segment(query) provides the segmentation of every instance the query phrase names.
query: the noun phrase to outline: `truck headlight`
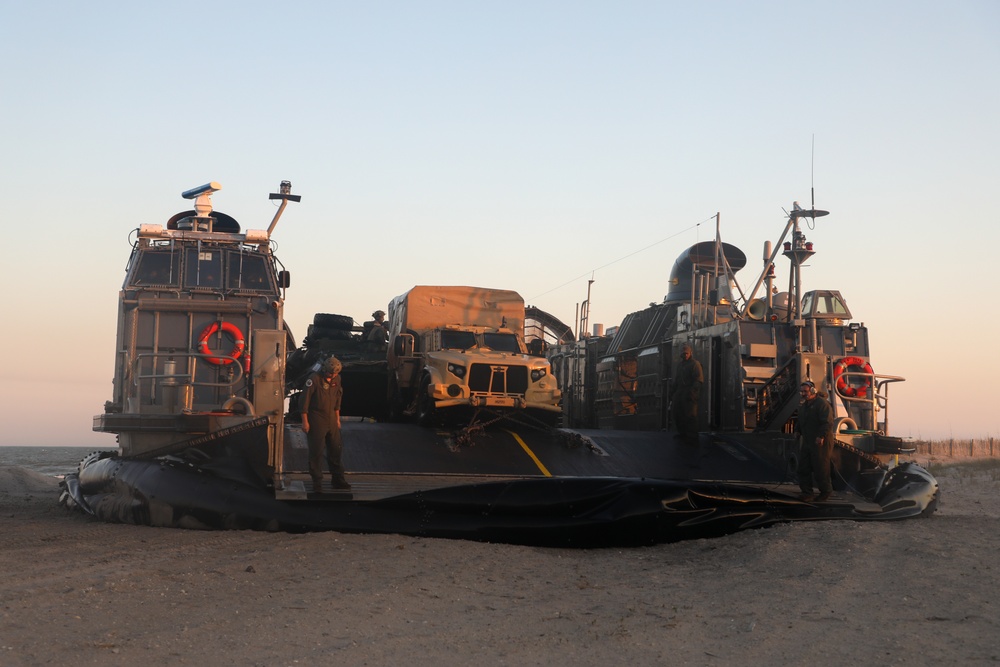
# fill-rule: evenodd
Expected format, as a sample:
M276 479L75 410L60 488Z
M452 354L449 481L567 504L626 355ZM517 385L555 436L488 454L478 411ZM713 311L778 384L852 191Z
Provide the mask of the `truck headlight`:
M541 379L546 376L547 372L543 367L539 369L533 369L531 372L531 378L532 382L537 382Z
M453 363L449 363L447 366L447 370L454 375L459 378L464 378L466 371L466 367L464 366Z

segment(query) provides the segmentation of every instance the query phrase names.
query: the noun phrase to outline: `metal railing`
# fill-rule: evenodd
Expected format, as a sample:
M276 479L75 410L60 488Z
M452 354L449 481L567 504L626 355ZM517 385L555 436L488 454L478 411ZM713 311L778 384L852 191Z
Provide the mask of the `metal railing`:
M756 413L756 420L755 431L765 430L782 410L791 398L797 394L799 387L797 358L792 358L767 381L757 392Z
M131 377L135 395L126 396L127 405L130 399L134 399L135 412L141 413L144 406L143 381L150 380L149 401L145 406L162 405L170 412L175 412L179 403L182 410L191 410L193 406L193 387L231 388L241 381L245 374L239 359L222 353L204 354L193 352L175 352L138 353L133 361ZM235 369L232 378L226 382L196 381L198 359L230 359L233 363L226 365L231 369ZM157 360L163 357L169 357L163 364L167 371L169 363L176 367L176 359L191 359L190 372L141 373L139 369L144 359L152 359L152 369L156 368ZM230 392L230 399L235 395ZM163 400L157 400L161 395Z

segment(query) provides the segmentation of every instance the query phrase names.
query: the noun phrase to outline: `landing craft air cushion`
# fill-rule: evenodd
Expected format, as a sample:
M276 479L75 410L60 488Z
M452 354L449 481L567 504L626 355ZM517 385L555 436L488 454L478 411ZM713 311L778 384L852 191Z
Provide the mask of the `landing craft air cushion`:
M505 383L502 398L480 400L495 416L487 428L480 423L424 425L388 422L391 385L379 391L377 378L385 363L352 329L333 348L298 349L283 316L284 295L291 281L271 250L271 235L288 202L300 200L286 180L271 198L282 203L267 229L242 231L235 219L212 209L211 195L222 187L215 182L182 193L196 205L160 225L140 224L120 295L112 398L94 419L94 430L118 434L118 451L91 454L64 483L63 502L104 520L177 527L384 532L558 546L597 546L646 544L717 535L787 520L832 518L889 519L930 514L937 503L937 482L921 467L908 463L888 469L878 458L879 430L872 419L887 401L867 363L867 334L803 315L809 302L839 309L830 292L798 296L786 312L769 300L763 308L750 299L742 313L732 309L729 295L705 285L705 247L696 246L692 284L684 283L681 269L663 308L647 315L667 328L621 326L621 341L586 338L571 346L554 346L548 355L562 382L565 429L519 419L530 399ZM355 352L372 400L345 402L344 461L354 493L351 499L306 495L307 456L305 436L285 405L298 376L335 349L345 358ZM794 457L793 426L795 409L783 388L805 376L854 400L844 406L838 472L838 501L820 505L798 501L789 463ZM639 370L651 358L655 380L668 378L670 352L681 341L691 342L717 379L703 407L702 432L697 446L683 445L662 429L663 399L650 410ZM721 266L738 264L739 250L719 243L710 251ZM555 318L529 308L529 319L551 326ZM717 288L728 286L731 270L715 270ZM791 258L801 264L797 224ZM645 347L623 337L629 332L650 344ZM349 360L345 365L345 391L350 393ZM491 378L505 377L506 370L493 368ZM453 367L464 359L449 352ZM447 384L426 391L449 392ZM545 388L558 400L558 386Z

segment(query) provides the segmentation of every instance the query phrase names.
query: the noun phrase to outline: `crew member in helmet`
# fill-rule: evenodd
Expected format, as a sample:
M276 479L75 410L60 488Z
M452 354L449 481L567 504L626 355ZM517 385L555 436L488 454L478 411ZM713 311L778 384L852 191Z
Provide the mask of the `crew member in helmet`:
M374 321L370 331L367 336L367 340L376 342L384 347L388 341L388 329L385 320L386 313L381 310L377 310L371 314Z
M835 437L833 429L834 415L831 404L818 392L814 383L807 379L800 386L802 401L797 420L796 429L801 435L801 447L798 468L799 485L802 492L799 498L807 502L823 502L829 499L832 493L831 460ZM813 485L814 479L819 490L818 496L813 493Z
M307 382L301 403L302 427L307 436L309 451L309 469L315 493L322 493L324 452L331 475L332 488L336 491L349 491L351 487L346 480L342 463L342 443L340 413L343 390L339 374L342 368L341 361L331 356L323 364L319 371L311 375Z

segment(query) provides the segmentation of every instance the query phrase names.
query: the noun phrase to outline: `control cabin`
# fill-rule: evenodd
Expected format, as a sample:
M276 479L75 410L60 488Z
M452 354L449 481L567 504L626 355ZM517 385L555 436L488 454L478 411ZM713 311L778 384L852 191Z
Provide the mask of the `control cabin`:
M287 181L270 198L282 201L268 229L242 232L238 221L212 209L211 194L222 187L215 182L184 192L183 197L195 200L195 208L173 216L164 224L141 224L137 230L119 299L112 399L106 402L104 413L94 417L94 431L116 433L122 457L150 458L192 447L232 446L256 451L255 461L263 470L280 456L283 426L285 353L291 337L283 321L283 295L290 279L271 251L270 236L287 202L298 200Z
M836 290L801 291L801 265L816 252L797 226L799 218L826 215L825 211L805 211L796 206L775 251L765 245L764 268L752 292L745 297L734 276L747 262L740 249L718 240L696 244L680 255L672 268L668 292L663 302L626 316L613 335L588 338L550 350L549 357L564 389L564 418L568 427L634 430L671 430L670 410L672 379L684 345L690 345L705 374L699 409L700 430L709 432L792 434L799 404L798 385L811 379L834 405L839 439L868 453L902 452L899 438L888 438L888 387L902 377L876 374L870 362L869 333L863 323L856 323L844 297ZM773 261L780 250L791 264L788 292L777 293ZM753 298L762 286L765 297ZM792 241L781 243L791 230Z

